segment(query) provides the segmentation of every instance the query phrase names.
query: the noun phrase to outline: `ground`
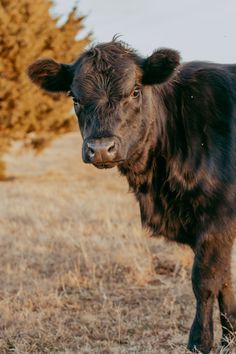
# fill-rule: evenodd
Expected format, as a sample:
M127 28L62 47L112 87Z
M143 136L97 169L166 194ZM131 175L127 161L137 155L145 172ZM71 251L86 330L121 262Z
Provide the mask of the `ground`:
M6 158L8 179L0 184L0 318L0 353L28 353L129 354L184 354L195 306L190 280L191 274L192 254L189 249L151 237L145 232L141 230L138 206L133 195L129 191L125 178L120 176L116 169L102 171L81 163L81 140L78 133L70 133L55 141L52 146L36 157L30 152L19 153L20 147L16 143ZM215 330L215 353L220 338L219 315L216 307L215 312L216 323ZM236 267L233 262L234 272Z

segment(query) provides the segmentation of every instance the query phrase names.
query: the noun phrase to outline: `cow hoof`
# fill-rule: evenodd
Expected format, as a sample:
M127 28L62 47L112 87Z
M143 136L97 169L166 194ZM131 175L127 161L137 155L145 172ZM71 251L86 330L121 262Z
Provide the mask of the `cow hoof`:
M211 351L213 344L213 331L209 329L211 328L205 329L203 330L195 319L192 326L189 337L188 347L188 351L189 350L196 353L209 354Z
M213 345L208 346L210 345L205 345L201 343L202 344L194 343L189 343L187 349L188 347L188 350L194 353L203 354L209 354L211 352L212 346Z
M194 323L190 333L188 345L188 349L192 352L205 354L209 354L211 351L213 344L213 335L209 332L205 330L206 331L199 331L198 332L196 323Z

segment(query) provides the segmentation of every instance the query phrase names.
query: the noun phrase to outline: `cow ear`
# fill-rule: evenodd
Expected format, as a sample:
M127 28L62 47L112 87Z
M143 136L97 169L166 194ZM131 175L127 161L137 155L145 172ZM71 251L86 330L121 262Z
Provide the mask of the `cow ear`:
M180 53L172 49L162 48L157 50L150 56L144 60L142 64L143 74L143 84L151 85L152 84L159 84L164 82L169 79L172 74L174 73L174 69L180 64Z
M29 77L35 84L49 92L64 92L69 91L70 87L73 77L72 66L65 64L61 64L57 62L52 59L47 58L45 59L39 59L32 63L28 68L27 73Z

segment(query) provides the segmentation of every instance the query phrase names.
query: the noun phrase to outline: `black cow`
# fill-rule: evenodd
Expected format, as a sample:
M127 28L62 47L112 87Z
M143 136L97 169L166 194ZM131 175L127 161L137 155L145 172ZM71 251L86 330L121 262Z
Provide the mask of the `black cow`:
M164 235L167 239L189 245L196 254L192 272L193 290L197 301L195 318L190 333L188 347L191 351L198 350L204 353L209 353L213 344L213 305L216 297L218 301L223 332L222 342L223 346L236 333L236 303L231 278L231 254L234 238L233 226L236 214L236 65L226 65L203 62L180 63L179 53L171 49L158 49L149 58L144 59L128 46L117 40L95 46L86 51L73 64L60 64L51 59L39 59L28 68L28 73L33 82L45 90L53 92L64 91L72 97L83 140L82 154L84 162L91 163L99 168L108 168L118 166L119 171L125 176L140 205L142 224L150 229L154 235Z

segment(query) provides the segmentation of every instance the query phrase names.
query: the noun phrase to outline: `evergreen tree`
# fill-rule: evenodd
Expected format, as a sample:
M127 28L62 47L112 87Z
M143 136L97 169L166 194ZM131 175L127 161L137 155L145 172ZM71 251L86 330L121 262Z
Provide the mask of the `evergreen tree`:
M11 141L18 139L24 139L27 144L37 149L44 147L52 138L73 128L74 121L71 115L71 101L67 100L61 100L59 95L49 95L41 91L30 82L26 74L27 66L39 57L52 57L61 62L69 62L75 59L89 41L89 36L79 41L74 38L83 26L83 17L76 16L77 8L72 10L66 22L61 26L57 26L58 18L53 18L48 14L53 1L47 0L0 0L0 154L8 147ZM0 164L0 169L4 167Z

